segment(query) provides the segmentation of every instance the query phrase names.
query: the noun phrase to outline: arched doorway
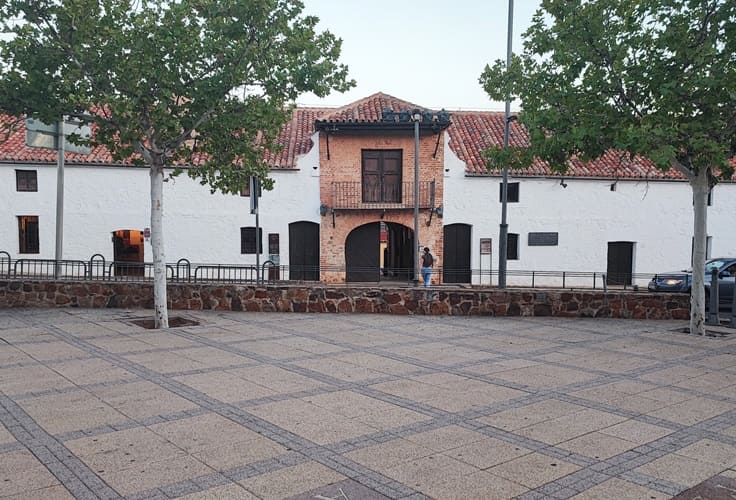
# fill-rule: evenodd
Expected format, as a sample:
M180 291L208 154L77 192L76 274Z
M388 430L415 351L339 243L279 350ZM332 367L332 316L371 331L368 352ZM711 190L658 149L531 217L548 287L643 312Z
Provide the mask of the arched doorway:
M444 226L443 267L443 283L471 283L471 226L467 224L458 223Z
M113 255L115 275L120 276L144 276L144 236L142 231L136 230L121 230L113 231Z
M307 221L300 221L289 224L289 280L319 281L320 242L319 235L319 224Z
M392 280L407 281L413 278L413 254L414 242L413 231L407 227L397 223L385 222L373 222L355 228L347 236L345 246L346 281L353 282L374 282ZM384 227L384 244L382 244L382 223Z

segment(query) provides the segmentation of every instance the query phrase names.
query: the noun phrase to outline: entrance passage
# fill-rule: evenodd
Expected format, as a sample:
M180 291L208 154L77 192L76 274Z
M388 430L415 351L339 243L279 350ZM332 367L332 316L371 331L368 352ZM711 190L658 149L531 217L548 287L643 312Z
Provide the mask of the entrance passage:
M632 285L633 257L634 242L608 242L607 267L607 278L606 280L608 285Z
M289 280L318 281L319 277L320 243L319 238L319 224L312 222L304 221L289 224Z
M444 226L443 267L443 283L471 283L471 225L458 223Z
M359 226L349 233L345 246L346 282L374 282L391 280L406 281L413 279L413 252L414 244L413 231L407 227L396 223L387 223L375 222ZM385 229L383 239L381 229L382 223Z
M141 230L124 230L117 230L112 233L113 237L113 249L114 271L117 276L144 276L144 237Z

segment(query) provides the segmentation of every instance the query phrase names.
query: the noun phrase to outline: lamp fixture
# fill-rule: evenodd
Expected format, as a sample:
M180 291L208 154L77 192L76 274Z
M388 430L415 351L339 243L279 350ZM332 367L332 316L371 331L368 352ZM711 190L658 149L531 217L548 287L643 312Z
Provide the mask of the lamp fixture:
M567 182L566 184L564 178L561 178L560 182L560 186L563 186L561 187L566 188L567 186Z
M329 208L329 206L328 205L323 203L323 204L320 205L319 210L320 215L323 216L327 215Z

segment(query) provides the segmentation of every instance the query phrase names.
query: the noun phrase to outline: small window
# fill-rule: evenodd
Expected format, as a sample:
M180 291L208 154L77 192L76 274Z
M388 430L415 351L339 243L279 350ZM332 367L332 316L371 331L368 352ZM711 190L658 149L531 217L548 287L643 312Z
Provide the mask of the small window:
M38 216L18 216L19 240L19 253L24 254L39 254L39 227Z
M256 227L241 227L241 254L256 254ZM262 249L263 247L262 228L258 228L258 252L259 254L263 253Z
M509 233L507 236L507 260L518 260L519 258L518 244L519 240L519 234Z
M37 177L37 172L34 170L16 170L16 183L17 191L22 192L38 192Z
M519 202L519 182L511 182L507 184L507 202L514 203ZM499 183L499 202L503 202L503 183Z

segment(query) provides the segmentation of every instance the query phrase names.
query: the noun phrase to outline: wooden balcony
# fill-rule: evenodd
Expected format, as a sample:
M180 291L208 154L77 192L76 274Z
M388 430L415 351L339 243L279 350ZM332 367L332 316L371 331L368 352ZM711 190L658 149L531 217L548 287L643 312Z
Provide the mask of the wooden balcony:
M375 209L414 209L414 182L404 182L388 186L366 186L359 182L333 182L331 186L332 206L335 210L344 209L368 210ZM427 209L435 207L435 181L419 181L419 208Z

